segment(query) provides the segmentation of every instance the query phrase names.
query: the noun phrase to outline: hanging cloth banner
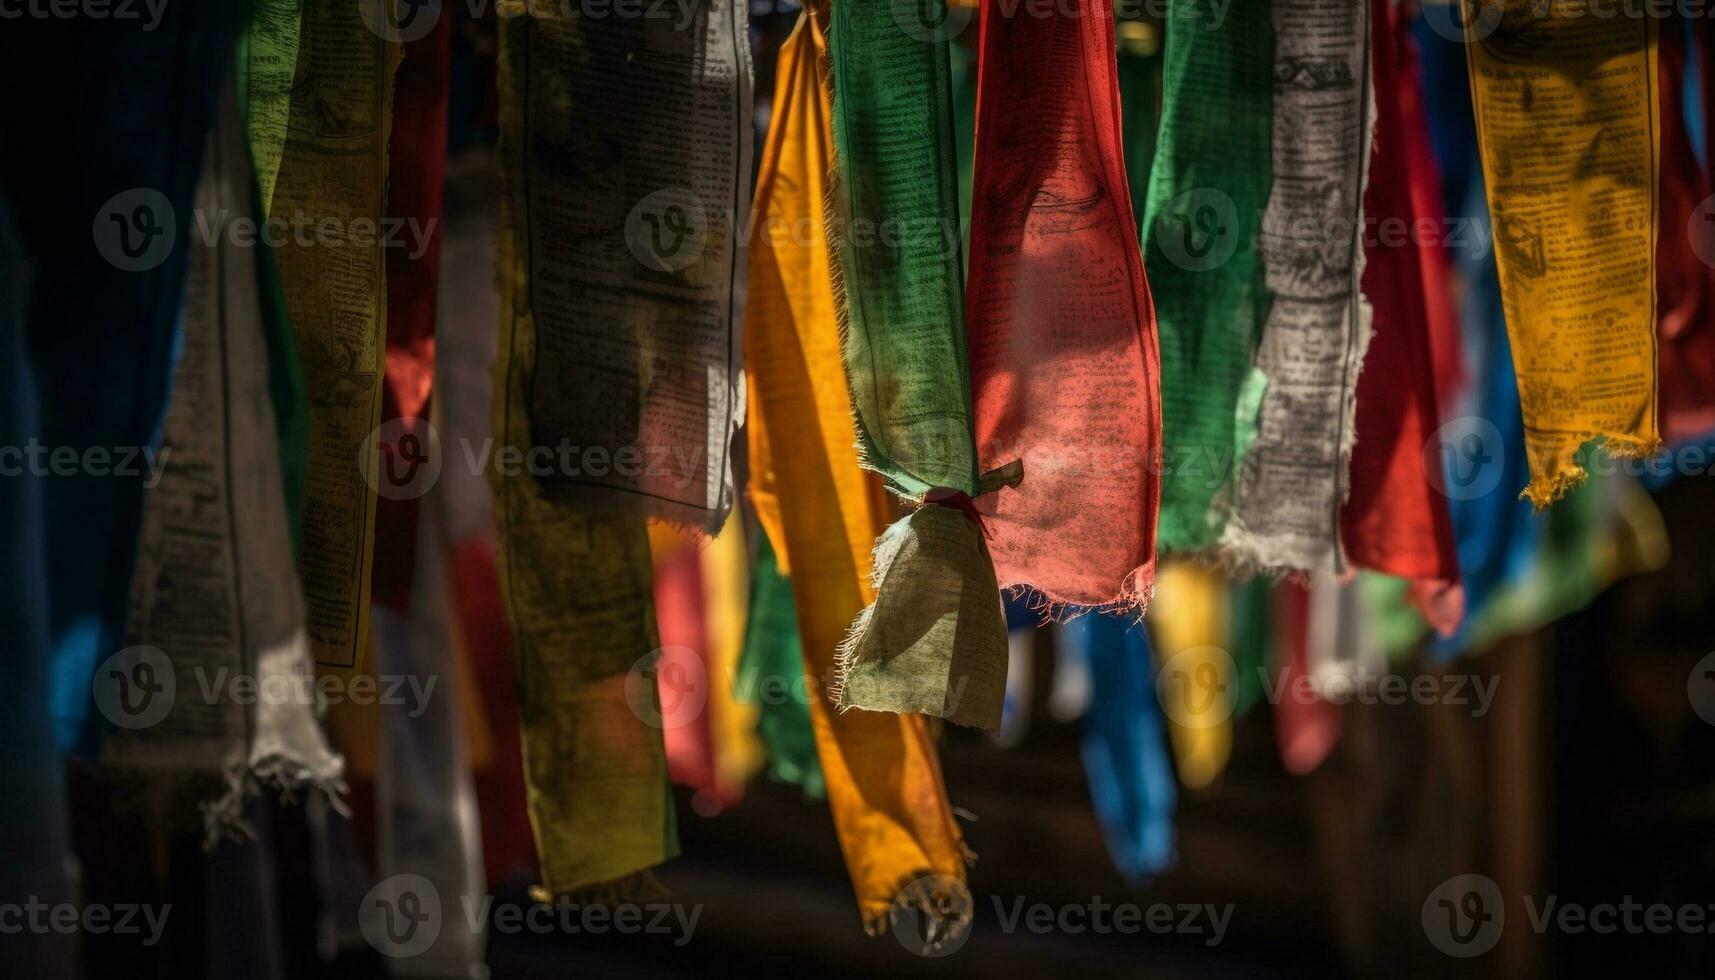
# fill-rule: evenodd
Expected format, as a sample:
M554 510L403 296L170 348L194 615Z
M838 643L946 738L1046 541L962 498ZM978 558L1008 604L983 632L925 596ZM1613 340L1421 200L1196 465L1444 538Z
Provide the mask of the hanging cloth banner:
M1476 39L1477 14L1467 1L1467 53L1478 138L1493 224L1503 304L1523 414L1531 481L1524 494L1541 509L1587 476L1574 457L1583 444L1599 437L1610 457L1648 456L1660 443L1657 429L1655 260L1658 193L1657 27L1655 18L1592 17L1578 0L1554 0L1546 14L1501 19L1489 36Z
M743 302L746 242L734 232L750 207L753 131L747 3L731 0L698 5L694 21L684 30L667 30L658 19L581 17L574 7L506 0L500 13L526 23L515 51L526 105L521 119L528 146L521 179L529 210L519 211L536 337L531 386L525 391L533 457L554 462L530 467L552 493L662 519L712 535L720 529L732 504L731 434L745 417L737 312Z
M438 17L427 35L404 43L404 57L397 74L386 198L390 243L386 250L387 319L382 407L383 430L377 439L382 465L377 471L376 544L371 585L373 602L402 616L409 612L416 552L419 499L431 486L427 477L440 472L428 460L439 451L428 423L433 383L443 197L446 167L451 17Z
M856 613L874 598L869 576L870 547L884 523L882 499L858 464L852 438L852 403L842 367L825 223L833 145L822 9L810 6L780 51L773 114L758 182L758 205L752 229L747 362L755 397L750 419L752 498L795 596L809 709L829 803L864 924L872 933L886 927L890 907L908 884L903 900L931 910L938 925L949 926L921 879L964 881L965 854L925 719L909 715L835 710L824 685L833 671L837 646Z
M1412 194L1412 181L1420 177L1409 170L1428 161L1415 151L1426 141L1417 93L1421 86L1409 24L1400 20L1393 0L1372 0L1374 88L1388 95L1378 101L1375 139L1365 200L1368 234L1362 286L1374 309L1374 329L1357 386L1357 434L1352 456L1350 493L1340 513L1342 544L1351 563L1411 580L1411 591L1426 620L1444 636L1456 630L1464 609L1438 443L1430 452L1424 448L1441 424L1431 340L1429 287L1442 282L1427 269L1439 241L1424 242L1419 228L1449 228L1439 207L1423 213L1416 208L1431 197Z
M238 9L220 5L167 5L153 24L82 19L0 31L0 73L9 92L38 91L0 107L0 131L17 136L62 132L75 120L70 136L31 140L28 152L8 153L0 164L0 182L13 207L18 242L35 265L24 320L27 369L34 386L36 428L27 434L56 457L106 461L18 477L38 481L49 548L45 548L45 598L56 740L62 747L93 757L105 721L92 714L91 690L98 664L121 649L145 485L161 473L157 439L168 396L186 265L196 227L193 198L221 83L231 70L234 44L243 22ZM39 86L35 79L60 72L78 79L77 85Z
M885 531L875 545L876 602L858 615L842 648L833 698L843 708L925 713L990 731L1000 726L1007 658L1006 633L994 568L971 500L1019 478L1017 462L980 480L972 426L970 375L967 362L947 31L951 23L940 0L929 0L936 29L900 22L890 4L850 1L833 4L830 37L837 163L828 234L839 256L835 283L843 342L842 351L857 426L860 463L882 475L894 493L920 507Z
M102 744L102 763L113 768L165 772L172 780L150 779L150 791L160 791L179 781L213 778L218 790L201 803L209 845L228 833L243 835L245 802L262 783L288 790L307 784L338 794L343 763L329 748L315 715L316 695L302 600L294 566L269 380L267 330L267 307L258 288L259 258L224 231L215 241L192 243L184 304L183 341L163 430L165 467L159 483L146 492L121 673L140 677L144 669L173 678L169 689L181 692L163 716L142 727L121 726ZM196 197L198 213L238 222L253 221L258 206L236 97L230 84L224 92ZM97 702L121 719L125 691L97 678ZM246 700L232 684L253 683L265 696ZM182 693L213 689L218 697L200 702Z
M1189 559L1178 559L1165 564L1159 577L1157 604L1148 621L1154 631L1154 648L1160 659L1157 672L1157 695L1165 716L1180 783L1195 791L1210 786L1225 769L1231 754L1235 662L1229 653L1228 583L1220 570Z
M1145 262L1155 303L1160 343L1164 459L1158 541L1162 551L1199 551L1215 547L1231 508L1234 473L1252 436L1266 379L1251 369L1268 297L1258 251L1258 227L1271 187L1272 54L1274 42L1267 0L1235 0L1225 9L1213 0L1168 0L1161 117L1143 232Z
M399 48L371 30L355 5L343 0L313 0L305 5L288 129L278 152L253 124L250 133L258 158L281 160L269 218L316 229L315 235L282 235L278 250L280 274L308 390L308 464L299 570L308 604L309 633L317 664L343 672L357 668L367 644L378 452L386 313L385 259L382 234L390 121Z
M1171 868L1175 861L1174 810L1177 796L1160 705L1150 679L1154 660L1146 627L1123 614L1095 613L1067 623L1056 635L1064 644L1059 655L1083 660L1091 676L1092 701L1082 723L1081 754L1092 798L1113 864L1133 887Z
M766 769L770 778L799 786L808 797L825 798L826 790L811 723L807 680L804 675L803 652L790 581L781 573L772 547L763 535L753 569L745 641L734 684L734 699L756 707L756 733L766 747ZM752 416L756 416L757 402L752 397ZM753 346L756 331L751 331Z
M1346 563L1338 538L1338 514L1347 494L1358 374L1371 333L1371 309L1358 286L1364 265L1363 193L1374 114L1369 62L1369 14L1366 0L1272 0L1269 6L1273 27L1272 183L1256 246L1270 299L1251 376L1265 385L1256 419L1256 432L1239 467L1234 512L1224 528L1219 552L1232 566L1270 571L1344 571Z
M505 4L500 19L501 148L505 189L501 246L501 343L496 365L497 454L559 461L557 440L566 440L572 465L492 467L504 584L516 644L529 805L542 866L541 895L558 895L615 883L620 894L640 894L646 884L634 875L679 853L668 784L653 652L658 650L648 538L640 509L604 507L600 496L548 494L568 484L608 488L608 498L662 491L642 445L667 446L687 432L656 427L669 407L704 420L677 495L649 496L654 513L713 531L726 494L711 483L704 441L718 430L723 454L729 421L702 412L725 412L726 377L713 369L713 348L655 332L692 333L687 311L726 358L730 335L729 301L736 252L726 226L701 222L698 207L731 208L740 202L669 187L673 177L696 172L740 195L749 72L743 7L722 0L703 9L690 32L649 31L644 20L591 20L550 5ZM667 226L690 263L666 270L658 253L627 247L628 231ZM644 204L657 187L673 193Z
M1010 16L991 2L982 6L968 316L972 387L979 462L992 470L1022 459L1024 481L979 501L999 584L1030 585L1055 604L1145 606L1153 589L1161 446L1158 357L1153 310L1145 278L1121 150L1121 124L1111 0L1071 0L1070 16Z
M1696 157L1687 128L1683 95L1688 61L1683 18L1671 17L1660 28L1661 213L1657 260L1660 420L1662 438L1672 442L1689 440L1715 429L1715 222L1702 204L1712 195L1709 173ZM1703 62L1697 69L1706 73L1715 63ZM1708 47L1710 38L1705 34L1701 47Z
M269 215L290 121L292 89L297 67L304 5L301 0L254 0L251 19L238 45L240 107L243 111L259 187L262 215Z

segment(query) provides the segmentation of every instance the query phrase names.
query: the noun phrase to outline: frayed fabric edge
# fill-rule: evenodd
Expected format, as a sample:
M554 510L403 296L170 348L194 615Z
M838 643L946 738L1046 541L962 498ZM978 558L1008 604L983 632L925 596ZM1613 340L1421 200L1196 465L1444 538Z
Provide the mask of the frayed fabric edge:
M352 813L344 801L348 788L342 777L342 767L319 773L301 761L282 756L274 756L228 771L225 777L227 789L220 797L200 804L204 827L203 851L211 852L224 840L243 842L255 838L255 830L244 813L246 802L260 794L263 785L275 789L288 803L300 788L307 787L321 792L334 810L347 819Z
M1551 474L1533 477L1519 497L1530 501L1535 511L1539 513L1588 480L1590 472L1574 460L1569 462ZM1613 459L1644 459L1659 451L1664 444L1659 438L1641 439L1636 437L1595 434L1589 434L1579 441L1580 446L1594 443L1598 450Z
M623 904L644 904L668 898L673 894L655 875L654 867L639 870L609 881L594 883L563 891L557 892L542 884L533 885L529 890L529 898L539 904L612 907Z

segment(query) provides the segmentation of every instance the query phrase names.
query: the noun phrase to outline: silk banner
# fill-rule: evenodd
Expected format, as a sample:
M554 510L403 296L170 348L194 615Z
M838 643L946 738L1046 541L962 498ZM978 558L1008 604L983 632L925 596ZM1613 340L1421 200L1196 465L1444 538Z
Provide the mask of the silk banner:
M1530 12L1501 18L1487 37L1475 38L1476 15L1466 0L1469 68L1476 126L1494 231L1501 292L1523 414L1531 480L1524 493L1540 509L1587 476L1575 458L1581 446L1598 437L1609 456L1643 457L1658 447L1656 377L1656 257L1659 147L1657 25L1655 18L1592 17L1578 0L1553 0L1543 17Z
M260 192L261 214L269 214L289 126L293 83L296 75L304 4L299 0L253 0L251 18L238 46L239 98L245 120Z
M36 414L25 444L43 447L28 477L40 486L43 524L54 542L45 552L46 609L55 735L62 747L93 755L105 723L91 717L91 689L98 664L122 646L145 485L160 476L158 432L168 396L183 283L195 227L194 192L221 82L229 73L242 13L237 7L168 5L154 22L87 18L42 20L0 32L0 75L9 91L36 93L0 105L0 130L10 134L62 134L0 158L0 186L13 205L17 240L36 268L24 314L26 368L34 385ZM42 86L41 77L76 76L77 85Z
M207 841L245 831L245 801L262 783L288 790L306 784L337 794L343 763L328 747L316 717L316 694L301 594L295 571L269 384L269 355L257 260L229 234L192 244L184 307L182 347L163 429L165 469L145 498L126 640L114 675L96 678L96 702L121 724L102 746L102 762L113 768L150 771L149 792L166 794L187 787L203 811ZM258 206L238 104L231 84L226 86L195 199L199 213L239 222L253 220ZM134 713L125 678L142 678L146 670L175 693L159 717ZM252 683L266 696L246 699L237 684ZM193 699L195 691L214 691L213 698Z
M378 449L386 317L385 253L382 236L394 78L400 49L367 26L357 6L338 0L308 0L303 9L297 71L283 143L276 152L265 131L251 126L252 152L265 161L277 152L280 162L269 217L297 229L312 226L316 234L281 235L278 251L280 273L308 392L308 460L299 569L308 606L309 633L317 664L334 671L356 670L367 646Z
M386 457L376 476L388 486L375 503L376 540L371 587L373 602L401 615L409 612L421 491L428 489L416 481L431 452L439 452L428 426L430 393L433 386L443 198L446 170L451 17L442 16L425 36L406 42L396 81L386 194L387 223L400 230L385 256L387 297L381 432L376 450Z
M735 680L734 695L739 702L757 707L756 731L766 748L766 771L771 779L798 785L808 797L824 798L826 791L811 724L807 681L804 676L803 652L791 583L780 571L771 545L765 535L758 545L758 553L752 573L749 616L746 625L745 645Z
M1239 467L1232 513L1223 530L1219 553L1233 567L1273 571L1343 572L1347 564L1338 539L1338 516L1347 494L1359 371L1371 332L1371 309L1359 287L1364 264L1364 187L1374 113L1369 60L1369 8L1365 0L1273 0L1268 5L1273 28L1272 180L1256 246L1269 297L1251 376L1263 385L1254 436ZM1217 116L1205 125L1223 125Z
M623 893L642 890L641 872L678 854L675 816L667 781L654 655L658 649L648 540L642 513L621 508L597 514L590 500L558 500L525 466L491 466L500 541L502 585L514 634L528 803L543 875L539 895L552 896L612 885ZM568 400L595 399L583 408L625 406L631 368L617 375L618 394L605 384L577 392L567 389L553 357L539 358L538 309L546 302L544 330L566 321L563 268L585 250L604 271L625 273L623 222L627 195L619 169L601 169L609 181L594 189L573 153L602 154L627 134L653 133L663 140L679 136L632 119L612 141L591 138L587 120L620 121L603 100L600 114L573 111L616 83L616 76L595 66L596 56L625 59L642 40L640 22L598 24L554 8L519 5L500 18L500 87L503 220L500 238L501 336L495 371L496 448L521 460L540 445L537 423L548 391ZM688 85L699 76L692 63L705 46L731 51L730 19L711 14L676 55L650 51L651 85ZM574 234L579 200L602 212L582 215L604 234ZM625 280L603 299L618 310L638 283ZM564 355L570 336L547 337ZM615 346L634 336L615 329ZM636 110L636 91L620 103ZM536 279L557 277L540 291Z
M1230 507L1235 469L1252 435L1266 380L1251 369L1268 296L1257 248L1258 225L1271 187L1272 75L1273 29L1265 0L1236 0L1224 9L1207 0L1168 0L1160 123L1143 228L1143 246L1159 329L1164 457L1158 542L1162 551L1198 551L1212 548L1220 538Z
M1670 442L1689 440L1715 429L1715 222L1705 204L1713 192L1708 169L1696 156L1687 125L1687 106L1683 97L1688 68L1684 19L1677 17L1665 20L1660 29L1660 229L1657 263L1660 423L1663 438ZM1707 72L1715 63L1708 60L1698 66L1698 72ZM1689 110L1699 114L1707 110L1694 100ZM1708 49L1710 38L1705 34L1700 47Z
M862 611L842 646L833 697L842 708L929 713L964 725L997 729L1004 699L1006 636L993 564L969 500L1017 478L1016 466L980 485L972 426L970 375L967 361L949 64L942 0L929 0L938 28L901 20L888 3L834 3L830 35L837 184L831 196L829 237L838 254L835 282L844 360L858 436L860 463L882 474L890 490L916 506L943 500L955 506L921 506L889 528L875 545L876 602Z
M1175 862L1174 811L1177 797L1160 706L1150 679L1154 660L1145 626L1122 614L1098 613L1074 620L1056 635L1068 645L1060 654L1085 661L1091 677L1092 700L1083 721L1081 755L1093 802L1114 864L1128 882L1137 885L1170 868Z
M647 17L589 18L574 6L508 0L501 7L518 65L525 155L519 160L521 207L515 211L536 334L531 386L526 391L534 476L556 496L656 517L712 535L722 527L733 499L730 439L745 413L737 312L743 300L746 242L735 230L750 208L753 132L747 3L737 0L701 4L682 31Z
M1442 208L1419 212L1434 196L1413 193L1413 181L1434 176L1423 172L1427 159L1414 43L1392 0L1372 0L1372 58L1376 92L1389 94L1379 99L1365 208L1368 219L1363 288L1374 309L1373 332L1357 384L1356 437L1350 468L1350 492L1339 514L1344 553L1356 565L1407 578L1428 622L1440 633L1452 634L1464 612L1452 528L1440 465L1439 444L1426 448L1439 427L1440 416L1431 339L1431 289L1445 284L1427 266L1439 261L1440 235L1424 240L1424 229L1450 229Z
M760 172L751 250L747 364L754 396L750 420L752 501L793 587L810 712L833 818L867 930L884 929L897 895L920 907L937 908L935 882L964 882L965 851L942 781L934 744L922 717L861 711L837 712L826 692L837 646L852 619L874 596L868 573L871 545L884 523L884 502L859 466L852 438L852 404L841 362L831 257L824 231L834 145L822 10L812 5L780 51L772 120ZM949 929L970 914L937 916Z
M1235 662L1230 654L1227 580L1219 570L1188 559L1177 559L1163 566L1158 583L1158 604L1148 621L1153 630L1153 646L1158 655L1157 694L1165 716L1180 783L1195 791L1211 786L1225 768L1231 754Z
M1073 0L1065 16L1010 15L994 3L983 4L973 187L968 324L975 422L980 465L995 470L1022 459L1023 480L979 501L1000 585L1034 587L1055 605L1142 607L1153 591L1161 445L1158 358L1153 311L1143 268L1124 166L1112 6L1109 0Z

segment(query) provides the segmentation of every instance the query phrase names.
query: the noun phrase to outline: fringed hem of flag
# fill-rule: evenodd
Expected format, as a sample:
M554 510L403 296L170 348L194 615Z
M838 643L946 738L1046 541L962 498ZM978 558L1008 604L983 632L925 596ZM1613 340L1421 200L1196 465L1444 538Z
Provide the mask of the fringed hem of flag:
M611 907L623 904L644 904L668 898L673 892L658 879L653 866L630 873L609 881L593 883L566 889L555 889L546 884L538 884L530 887L529 896L532 901L548 905L600 906Z
M343 800L348 789L343 779L343 762L335 758L338 764L321 771L298 759L277 755L228 771L225 777L227 790L218 798L200 804L204 829L203 850L210 853L224 840L243 842L255 838L255 830L244 813L246 802L259 794L264 785L279 791L283 801L289 803L300 788L307 787L322 792L333 809L342 816L350 818L351 812Z
M1534 477L1518 498L1530 500L1535 511L1540 512L1586 482L1589 476L1588 470L1574 460L1569 460L1553 473ZM1580 443L1595 441L1599 450L1614 459L1644 459L1659 451L1663 444L1659 438L1644 439L1630 436L1589 434Z

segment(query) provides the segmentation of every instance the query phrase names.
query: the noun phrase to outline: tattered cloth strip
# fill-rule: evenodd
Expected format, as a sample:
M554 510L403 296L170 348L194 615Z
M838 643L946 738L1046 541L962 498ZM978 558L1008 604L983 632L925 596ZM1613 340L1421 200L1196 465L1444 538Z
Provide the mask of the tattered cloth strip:
M404 43L404 57L397 74L386 195L386 311L385 372L382 393L382 431L378 438L378 497L375 516L376 540L371 586L373 602L400 614L407 613L411 594L420 497L429 489L429 476L439 472L430 463L429 454L439 452L427 420L434 373L437 299L441 261L441 223L446 168L451 16L440 16L425 36Z
M712 746L714 783L712 799L692 800L702 814L737 805L742 800L745 786L763 764L762 746L756 735L756 707L738 702L734 695L739 663L743 652L749 601L749 553L743 520L729 515L726 527L699 552L703 590L704 623L709 725Z
M0 131L29 144L28 151L0 153L0 187L13 203L16 236L36 270L24 316L26 366L35 387L35 423L23 445L40 445L43 473L18 477L40 483L43 522L54 542L45 552L46 609L55 735L62 746L93 754L103 723L91 717L91 683L98 663L121 647L145 483L157 476L161 462L155 444L168 393L183 281L195 223L192 200L221 81L228 74L242 11L235 6L168 4L156 20L60 19L0 29L0 76L13 96L0 105ZM49 77L77 78L76 84L43 85ZM68 474L62 460L80 460Z
M759 544L751 578L750 610L746 626L745 644L734 685L735 699L757 707L756 731L766 747L766 770L770 778L799 786L808 797L826 797L825 781L819 761L810 718L808 683L804 674L803 652L791 583L780 570L772 547L765 534ZM756 407L756 387L752 386L752 407Z
M1426 135L1417 94L1421 86L1409 24L1400 18L1393 0L1372 0L1374 86L1380 94L1365 202L1367 236L1363 289L1374 309L1373 334L1357 384L1356 439L1350 467L1350 492L1339 514L1345 556L1355 565L1410 579L1412 592L1427 621L1444 636L1456 630L1464 609L1439 447L1428 445L1440 424L1427 292L1433 280L1425 267L1441 258L1426 253L1441 248L1439 233L1455 226L1441 219L1445 209L1416 210L1433 196L1412 194L1412 181L1434 176L1410 171L1429 162L1423 151ZM1436 236L1425 241L1425 229L1435 229Z
M1092 700L1083 721L1082 758L1095 810L1103 828L1111 860L1127 881L1135 886L1171 868L1175 862L1174 811L1177 797L1160 704L1151 680L1155 663L1145 625L1122 614L1096 613L1072 621L1056 635L1067 645L1058 652L1063 657L1076 657L1086 662L1091 679Z
M537 337L526 399L533 457L554 462L530 466L553 495L663 519L713 535L723 524L734 495L729 442L745 411L737 312L743 301L746 243L734 230L749 211L753 134L747 2L727 0L698 5L694 20L681 31L649 18L592 18L564 5L505 0L500 10L521 84L520 243Z
M1325 577L1311 586L1296 580L1275 583L1275 658L1273 682L1280 695L1273 707L1276 742L1283 766L1292 774L1303 775L1315 770L1336 745L1343 726L1343 709L1316 693L1311 657L1312 591L1338 587Z
M491 466L502 559L502 581L515 637L528 797L542 871L541 896L598 890L640 893L649 883L637 874L678 854L675 814L668 789L653 652L658 650L648 540L642 514L632 509L595 513L590 500L551 500L527 468ZM545 303L547 324L569 327L565 268L583 261L616 274L603 296L611 309L653 310L661 294L642 264L624 258L625 181L669 159L684 167L691 135L678 117L653 125L636 117L643 101L666 89L697 91L702 71L731 63L736 12L719 3L701 17L693 34L650 32L647 37L684 43L682 51L646 49L642 21L598 21L568 16L558 7L507 8L500 20L500 84L503 220L500 236L501 341L495 368L496 451L522 459L539 445L536 411L552 391L572 417L636 403L631 366L580 391L538 354L538 303ZM640 352L613 323L588 320L617 348ZM628 145L628 138L663 140L665 145L631 148L631 166L605 154ZM649 360L652 368L687 377L680 357ZM596 137L591 120L616 124L614 139ZM564 330L545 342L562 346L572 340ZM739 83L726 79L728 109Z
M1232 752L1234 665L1228 637L1227 582L1220 570L1190 559L1176 559L1164 565L1158 577L1157 602L1148 621L1154 631L1154 648L1161 655L1157 676L1157 694L1165 714L1180 782L1193 791L1210 786L1223 772Z
M1071 0L1070 16L1036 17L985 2L982 8L968 315L971 382L980 465L993 470L1022 459L1024 480L978 501L1001 586L1031 586L1054 604L1142 607L1153 590L1161 447L1158 356L1153 315L1121 153L1121 124L1111 0Z
M1715 429L1715 221L1705 203L1713 192L1708 170L1694 152L1686 123L1686 106L1683 97L1688 66L1683 18L1677 16L1664 20L1660 30L1660 105L1661 143L1660 232L1657 255L1660 426L1663 438L1670 442L1692 439ZM1703 74L1715 67L1715 60L1706 55L1697 70ZM1707 53L1712 39L1705 31L1698 47ZM1701 115L1706 108L1694 103L1690 108Z
M843 708L919 712L991 731L1000 725L1008 651L999 592L978 514L969 501L1018 476L1016 463L979 481L967 360L949 63L943 28L907 31L888 4L850 0L833 4L830 35L838 180L828 206L829 239L839 256L835 283L844 362L858 434L859 462L884 476L890 490L919 508L886 530L874 547L877 600L859 615L841 649L833 699ZM946 17L941 0L928 0L935 11Z
M1272 183L1256 246L1270 297L1251 376L1265 387L1257 410L1255 435L1240 463L1232 514L1223 530L1218 554L1234 567L1270 571L1344 571L1347 563L1338 539L1340 509L1347 496L1358 377L1371 332L1371 308L1359 287L1364 264L1364 187L1374 114L1369 57L1369 0L1272 0L1273 54ZM1205 124L1222 125L1218 116Z
M293 83L296 77L304 6L303 0L251 0L250 21L238 44L239 87L238 96L252 152L263 215L271 213L271 205L289 126Z
M713 703L709 696L713 683L709 662L702 571L697 542L670 525L656 524L649 528L653 575L653 591L661 652L655 666L669 779L675 784L693 789L705 807L716 800L715 768L710 719Z
M345 0L310 0L305 4L291 107L270 213L271 227L316 228L316 233L280 235L279 266L309 395L309 449L299 569L309 610L309 634L317 664L335 671L355 670L367 645L377 466L386 316L385 258L382 231L394 73L400 50L370 29L357 6ZM265 132L253 126L249 133L259 158L275 154Z
M213 777L214 790L201 803L208 847L225 834L245 834L245 801L262 783L288 790L305 784L338 794L343 763L329 748L315 716L316 691L284 500L264 332L286 326L267 323L258 283L258 256L222 226L215 240L193 239L184 302L183 341L164 427L164 472L145 498L126 640L115 678L96 677L96 701L116 719L134 718L103 741L102 763L112 768L150 770L149 792L162 792ZM238 105L229 83L205 160L195 206L210 221L252 222L258 207ZM132 716L127 678L146 684L145 674L155 675L154 686L177 692L159 718L148 711Z
M1164 460L1158 542L1162 551L1201 551L1215 546L1230 509L1234 470L1251 438L1265 380L1251 369L1268 297L1257 249L1258 225L1271 188L1272 29L1266 0L1168 0L1161 117L1143 232L1145 261L1156 310L1160 342Z
M70 824L66 803L65 763L53 737L47 633L45 559L47 532L42 519L44 481L15 478L0 480L0 575L9 585L0 595L0 634L7 637L7 654L0 658L0 685L13 699L0 719L0 736L9 749L0 755L0 824L8 830L0 841L0 895L32 896L50 906L72 901ZM23 319L34 269L17 236L9 192L0 187L0 445L23 445L35 431L35 387L28 376ZM51 980L67 980L84 975L78 953L80 936L68 931L35 929L10 934L0 949L0 973Z
M925 719L910 715L835 711L824 687L834 668L836 646L854 615L873 598L868 573L871 545L883 523L884 500L858 465L851 435L852 406L842 369L824 217L833 147L821 12L811 6L781 49L771 124L758 183L758 206L752 232L747 364L755 397L750 419L752 498L795 594L809 707L832 814L866 929L881 930L898 895L921 907L934 906L933 882L964 882L964 852Z
M1540 509L1587 476L1574 457L1583 444L1600 437L1609 456L1640 458L1660 445L1657 427L1655 254L1657 229L1658 116L1657 27L1655 18L1593 18L1578 0L1553 0L1545 16L1503 17L1489 36L1466 43L1479 146L1488 192L1507 329L1513 352L1532 479L1524 494ZM1479 18L1467 8L1468 37Z

